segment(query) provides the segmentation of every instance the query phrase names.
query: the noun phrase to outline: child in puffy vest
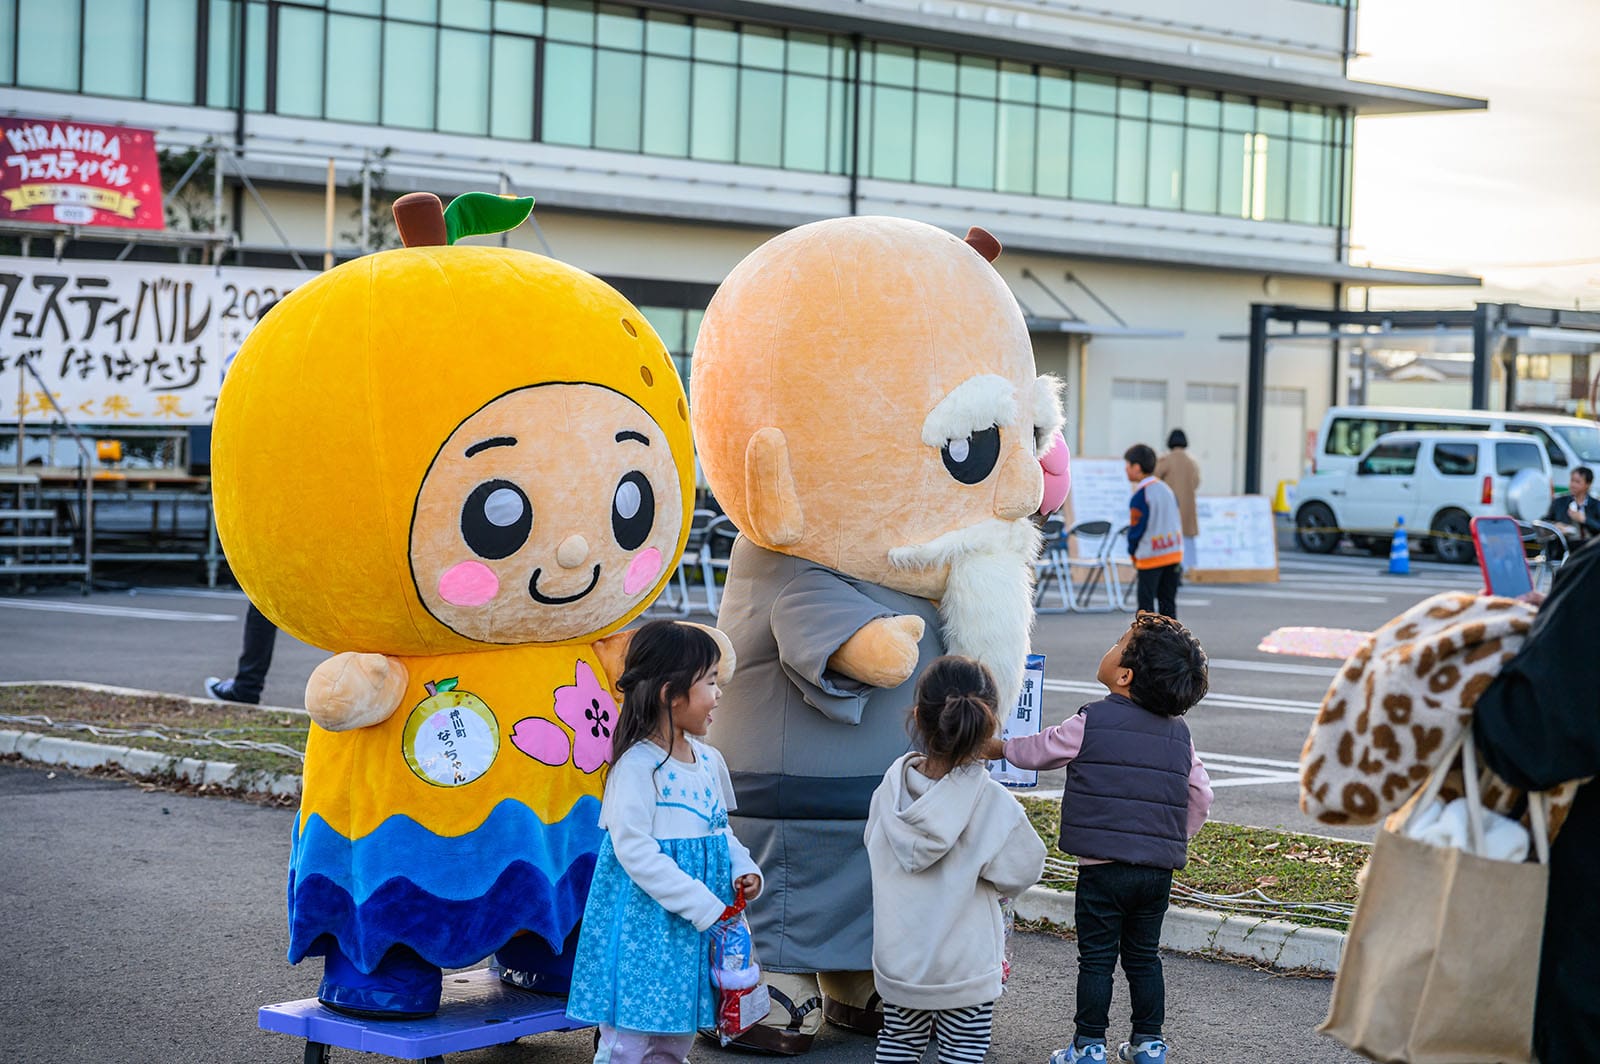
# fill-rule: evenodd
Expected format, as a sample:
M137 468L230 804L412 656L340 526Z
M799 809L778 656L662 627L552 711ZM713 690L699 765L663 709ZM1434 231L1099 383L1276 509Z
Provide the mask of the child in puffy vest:
M1164 983L1158 943L1175 870L1187 864L1187 842L1205 822L1214 795L1182 717L1208 690L1207 657L1195 637L1175 619L1143 612L1099 663L1096 678L1110 690L1106 698L1087 704L1066 721L1037 735L987 743L986 755L1025 768L1066 768L1059 848L1080 860L1075 906L1079 958L1074 1043L1052 1054L1050 1064L1107 1061L1106 1037L1114 971L1119 958L1128 981L1132 1007L1131 1039L1121 1045L1115 1058L1127 1064L1165 1064L1168 1050L1163 1039Z

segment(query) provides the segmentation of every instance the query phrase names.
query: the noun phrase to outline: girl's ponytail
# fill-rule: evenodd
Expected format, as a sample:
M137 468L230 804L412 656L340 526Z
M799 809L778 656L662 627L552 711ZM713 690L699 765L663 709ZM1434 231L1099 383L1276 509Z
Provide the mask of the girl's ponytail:
M986 667L974 659L949 654L935 660L918 680L913 716L914 726L926 754L952 768L979 760L985 742L994 735L998 720L998 697L995 681Z

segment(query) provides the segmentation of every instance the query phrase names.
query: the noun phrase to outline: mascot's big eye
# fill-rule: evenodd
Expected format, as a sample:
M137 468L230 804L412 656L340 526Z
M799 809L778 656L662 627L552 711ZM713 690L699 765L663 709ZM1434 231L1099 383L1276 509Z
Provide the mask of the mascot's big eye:
M1000 453L1000 432L996 425L973 433L967 437L947 441L941 451L941 457L949 473L959 482L966 484L977 484L984 480L994 469Z
M645 542L653 526L655 510L653 491L648 479L642 472L632 471L622 477L617 487L613 502L612 523L614 537L623 550L635 550Z
M525 495L516 485L504 480L491 480L478 485L468 497L462 508L461 529L465 543L480 557L495 559L505 558L516 552L526 541L531 531L533 516L531 507Z

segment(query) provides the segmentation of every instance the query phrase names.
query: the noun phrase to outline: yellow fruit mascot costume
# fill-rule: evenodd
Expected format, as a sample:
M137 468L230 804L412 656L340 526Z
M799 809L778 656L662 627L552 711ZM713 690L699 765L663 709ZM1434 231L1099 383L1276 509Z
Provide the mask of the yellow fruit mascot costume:
M532 203L470 193L442 212L437 197L414 193L395 205L406 247L357 258L302 285L264 316L234 361L216 407L213 474L218 527L232 570L251 599L280 628L336 655L317 668L306 688L311 727L288 885L289 958L326 957L320 1000L344 1011L393 1017L433 1013L440 1002L440 968L468 966L493 953L517 984L563 993L601 833L597 818L616 707L612 692L629 633L617 632L649 604L676 568L686 539L694 473L684 392L670 355L635 306L586 272L531 253L493 246L453 246L456 237L505 230L525 219Z

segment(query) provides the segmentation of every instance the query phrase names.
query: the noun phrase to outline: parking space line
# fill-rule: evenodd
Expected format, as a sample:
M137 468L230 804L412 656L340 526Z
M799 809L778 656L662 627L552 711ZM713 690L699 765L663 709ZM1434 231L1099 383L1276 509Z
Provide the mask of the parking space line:
M129 619L144 619L185 622L228 623L239 624L239 617L232 614L202 613L172 610L163 610L47 600L0 598L0 608L81 614Z

